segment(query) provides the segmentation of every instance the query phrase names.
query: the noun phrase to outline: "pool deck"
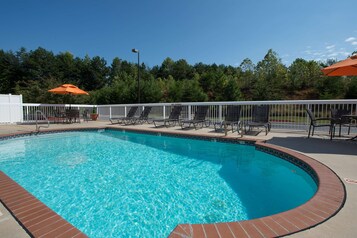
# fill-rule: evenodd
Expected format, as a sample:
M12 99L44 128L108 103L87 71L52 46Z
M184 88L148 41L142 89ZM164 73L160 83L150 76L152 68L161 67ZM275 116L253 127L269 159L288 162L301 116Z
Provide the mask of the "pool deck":
M330 141L328 135L324 134L318 134L308 140L306 137L307 132L296 132L292 133L287 131L273 130L267 136L262 132L255 136L251 135L244 135L244 139L265 141L268 145L285 147L291 150L299 152L318 161L327 166L335 172L343 182L347 193L347 197L344 205L340 211L334 216L313 228L290 235L290 237L356 237L357 231L357 227L355 223L357 212L357 184L353 183L349 183L344 180L346 178L353 180L357 180L357 141L349 141L339 138ZM183 130L179 127L165 128L155 128L152 124L129 126L112 125L107 121L99 121L95 122L88 122L77 124L54 124L50 126L50 130L72 129L94 127L92 128L107 127L146 130L154 130L158 132L163 132L183 134L187 133L199 136L207 136L221 138L241 138L237 134L229 132L227 136L222 133L216 133L211 129L204 128L197 130ZM0 237L29 237L26 232L9 213L4 206L0 203ZM4 135L20 133L29 133L35 130L35 125L0 125L0 135ZM258 233L255 237L263 237L263 235ZM41 128L44 132L46 129Z

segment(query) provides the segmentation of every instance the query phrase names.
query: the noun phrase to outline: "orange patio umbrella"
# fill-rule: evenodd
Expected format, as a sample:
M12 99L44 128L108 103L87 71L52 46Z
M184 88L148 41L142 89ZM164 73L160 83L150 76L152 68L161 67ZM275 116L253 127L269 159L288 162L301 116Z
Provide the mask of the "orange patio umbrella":
M71 84L64 84L60 86L49 90L47 91L56 94L63 94L80 95L89 95L89 93L85 91L80 89L76 86Z
M322 70L323 73L328 76L357 76L357 55L356 55L351 56L351 57L339 62L332 65L323 69Z

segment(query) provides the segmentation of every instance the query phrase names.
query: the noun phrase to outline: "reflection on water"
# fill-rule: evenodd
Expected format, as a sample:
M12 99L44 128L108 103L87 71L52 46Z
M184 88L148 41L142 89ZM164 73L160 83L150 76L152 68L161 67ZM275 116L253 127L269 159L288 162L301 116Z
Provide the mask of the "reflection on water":
M7 141L3 142L5 143L0 143L0 149L1 153L0 160L0 164L1 162L10 161L14 162L16 161L23 160L25 156L26 147L25 145L25 141L23 140L16 140L12 141L11 140Z
M78 165L86 163L88 161L88 157L84 154L76 152L70 152L72 153L64 152L56 157L54 160L56 164L64 166L72 167L72 168Z

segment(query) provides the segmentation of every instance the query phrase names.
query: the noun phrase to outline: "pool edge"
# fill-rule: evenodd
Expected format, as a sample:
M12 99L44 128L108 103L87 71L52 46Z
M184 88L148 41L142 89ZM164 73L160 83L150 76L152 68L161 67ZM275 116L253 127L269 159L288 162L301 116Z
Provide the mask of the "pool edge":
M164 132L153 129L144 130L140 129L112 127L87 127L78 129L67 129L47 130L40 133L51 133L71 131L80 131L104 129L109 129L123 131L129 131L150 134L159 134L178 137L184 137L209 140L216 140L225 142L242 143L252 144L264 150L271 150L294 158L309 166L316 174L319 183L318 190L314 196L307 202L294 209L270 216L245 221L208 224L178 224L174 230L169 235L170 238L183 237L206 237L210 236L233 237L275 237L288 235L312 228L326 221L338 213L345 203L346 197L346 192L344 184L338 176L327 166L307 156L295 151L274 145L265 143L265 141L242 138L229 138L212 135L199 135L186 132ZM0 140L35 134L30 132L17 133L0 136ZM30 230L26 227L11 209L5 204L8 209L25 229L33 235ZM0 200L4 203L1 193L0 194Z
M4 206L11 214L23 229L32 237L76 237L81 238L87 237L86 235L63 218L39 200L20 185L9 177L4 172L0 171L0 198L1 202Z

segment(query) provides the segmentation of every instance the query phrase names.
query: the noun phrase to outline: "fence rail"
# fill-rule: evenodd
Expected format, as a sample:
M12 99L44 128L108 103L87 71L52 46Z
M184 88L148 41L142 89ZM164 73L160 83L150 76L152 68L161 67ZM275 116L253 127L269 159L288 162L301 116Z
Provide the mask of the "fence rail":
M224 116L228 105L241 105L241 120L249 120L252 115L252 105L269 105L270 109L270 119L273 129L306 130L310 122L305 110L307 108L312 110L316 117L329 117L331 109L348 109L353 115L357 115L357 99L349 100L300 100L278 101L250 101L228 102L193 102L171 103L130 104L98 105L41 104L25 103L22 104L22 118L17 122L23 122L25 123L34 122L35 118L35 111L40 110L50 119L55 116L56 111L70 108L79 110L81 116L85 109L90 112L95 109L99 115L99 120L108 120L113 117L125 117L131 106L138 106L140 110L137 110L136 116L139 116L146 106L151 106L152 108L149 118L153 119L160 119L168 117L173 105L180 104L183 108L181 115L181 119L189 119L193 118L197 107L203 105L208 105L209 109L207 117L212 123L224 120ZM319 130L324 130L324 128L316 128Z
M35 122L36 118L36 111L41 111L50 121L54 118L56 117L56 113L60 111L64 111L68 109L78 109L81 116L83 114L84 110L91 112L95 107L95 111L97 107L96 105L92 105L64 104L40 104L24 103L23 106L23 122L26 123L31 123ZM42 117L38 118L39 121L43 121L46 120Z
M181 118L189 119L193 118L195 112L197 107L203 105L209 105L209 111L207 117L212 123L224 120L224 116L228 105L241 105L241 120L249 120L252 115L252 105L269 105L270 109L270 120L274 129L306 130L310 122L305 110L307 108L311 109L317 117L329 117L331 109L347 109L353 114L357 115L357 102L356 98L351 100L302 100L280 101L251 101L229 102L193 102L171 103L139 104L126 104L104 105L98 105L98 110L101 120L107 120L112 117L121 117L125 116L131 106L139 106L136 116L140 115L145 106L151 106L152 108L150 115L151 119L167 118L170 113L172 106L178 104L182 105L183 109L181 114ZM318 128L318 130L326 130L323 128Z

